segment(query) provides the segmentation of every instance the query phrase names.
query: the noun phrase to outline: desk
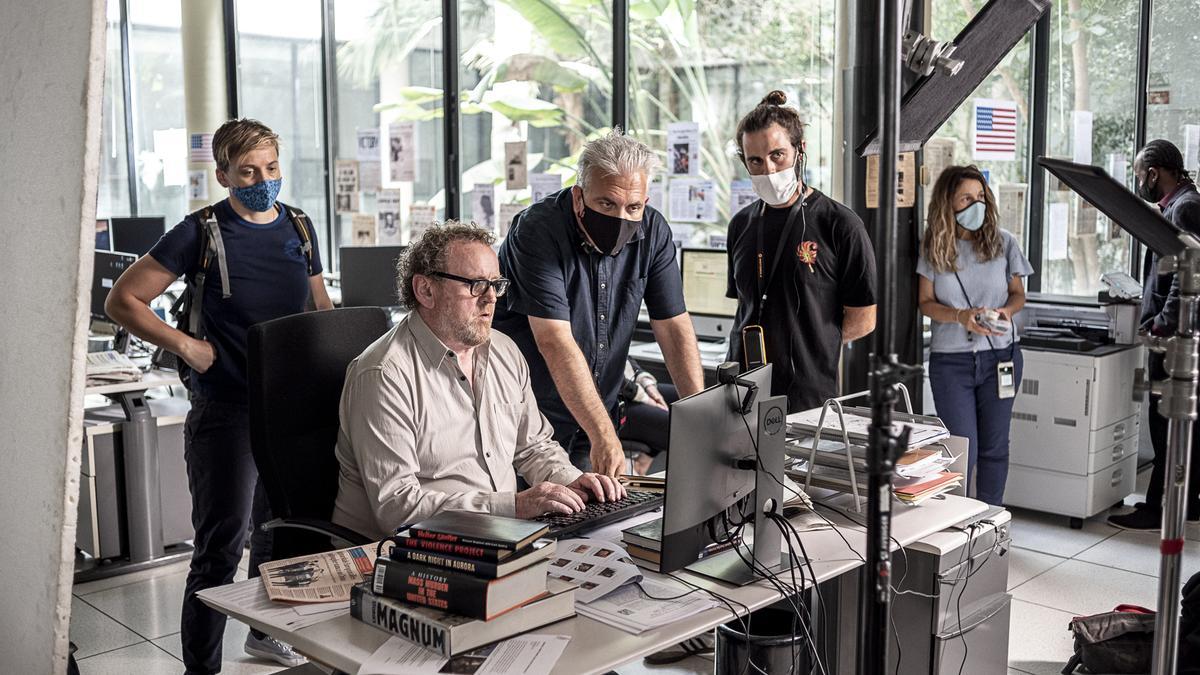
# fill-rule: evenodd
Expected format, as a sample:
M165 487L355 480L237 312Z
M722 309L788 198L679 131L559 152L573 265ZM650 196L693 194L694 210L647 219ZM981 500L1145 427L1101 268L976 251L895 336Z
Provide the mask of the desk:
M148 390L181 385L178 376L173 372L150 370L138 381L85 387L85 398L102 396L120 404L121 409L90 409L84 413L95 417L85 429L81 474L80 519L76 544L95 558L77 556L75 583L80 583L174 562L191 556L191 547L178 542L190 537L190 500L182 458L182 423L188 407L186 399L164 399L155 403L159 410L153 412L144 395ZM165 458L160 458L159 432L169 428L178 433L179 438ZM180 518L173 507L181 499L188 517ZM165 473L170 486L164 491L161 484ZM164 513L168 513L167 531L164 535ZM119 430L120 444L114 443ZM165 547L164 538L174 545Z
M658 379L665 382L671 382L670 378L661 349L656 342L633 342L630 347L628 357L634 360ZM725 362L728 349L728 343L699 342L699 346L701 363L704 371L705 386L711 386L716 383L716 368Z
M687 619L638 635L633 635L594 620L579 616L539 628L535 632L569 635L572 639L553 672L563 674L602 673L710 630L732 619L724 607L708 610ZM204 600L214 608L284 641L315 661L352 674L390 635L346 615L294 631L286 631L249 620L235 608ZM987 510L987 505L972 499L950 495L943 500L932 500L916 507L894 506L892 534L902 547ZM819 584L859 568L863 563L833 530L802 533ZM781 600L781 594L762 581L739 589L684 571L681 576L691 582L755 610ZM860 556L866 548L865 530L836 515L825 511ZM851 506L847 495L827 500L842 507ZM606 528L589 536L611 537L610 532L619 532L619 528Z

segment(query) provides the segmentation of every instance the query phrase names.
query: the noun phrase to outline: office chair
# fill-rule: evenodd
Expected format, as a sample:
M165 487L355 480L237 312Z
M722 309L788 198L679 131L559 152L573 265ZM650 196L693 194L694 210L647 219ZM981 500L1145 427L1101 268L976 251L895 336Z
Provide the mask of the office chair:
M272 558L276 560L371 542L368 537L329 522L337 495L339 466L334 452L339 428L339 403L348 364L388 330L388 316L381 307L355 307L303 313L253 325L248 336L249 415L252 453L274 517L261 527L273 533Z

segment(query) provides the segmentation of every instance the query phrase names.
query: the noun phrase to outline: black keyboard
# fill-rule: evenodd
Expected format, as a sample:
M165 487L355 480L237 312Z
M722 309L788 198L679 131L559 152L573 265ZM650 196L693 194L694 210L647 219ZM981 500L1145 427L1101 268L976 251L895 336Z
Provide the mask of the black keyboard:
M589 532L614 522L626 519L639 514L659 508L664 503L661 493L639 490L627 490L626 498L613 502L602 502L588 501L583 511L571 514L553 513L537 516L534 520L545 523L550 527L548 536L558 539L566 538Z

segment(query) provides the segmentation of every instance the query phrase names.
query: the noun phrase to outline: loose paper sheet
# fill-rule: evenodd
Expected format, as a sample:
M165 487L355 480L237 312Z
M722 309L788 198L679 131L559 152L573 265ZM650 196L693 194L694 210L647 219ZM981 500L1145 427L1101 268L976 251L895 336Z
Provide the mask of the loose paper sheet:
M536 203L542 201L545 197L562 189L562 177L560 174L542 173L533 173L529 175L529 182L531 193L531 203Z
M527 147L525 141L505 142L505 152L504 169L506 184L506 188L512 190L525 188L528 184L527 177Z
M1093 124L1093 111L1077 111L1072 111L1073 146L1073 161L1082 164L1092 164Z
M697 176L700 172L700 130L698 122L677 122L668 124L667 131L667 147L668 167L672 175L684 175Z
M389 125L389 144L388 149L389 177L392 182L410 182L415 180L416 172L415 122L395 122Z
M381 190L377 198L377 222L378 244L399 245L402 241L402 217L401 190Z
M710 180L696 179L677 179L671 181L669 190L670 204L670 217L671 221L694 222L716 222L716 196L714 182Z
M372 161L377 162L381 161L379 141L379 127L365 129L359 129L356 133L357 140L356 153L356 159L362 162Z
M1068 252L1067 240L1068 236L1069 204L1062 202L1050 203L1049 215L1048 260L1063 260L1067 258Z
M485 229L495 232L496 226L495 192L493 183L478 183L473 186L471 203L472 207L472 218L476 224Z
M746 178L742 180L736 180L731 183L730 196L730 216L734 215L750 204L757 200L758 198L752 187L752 182Z

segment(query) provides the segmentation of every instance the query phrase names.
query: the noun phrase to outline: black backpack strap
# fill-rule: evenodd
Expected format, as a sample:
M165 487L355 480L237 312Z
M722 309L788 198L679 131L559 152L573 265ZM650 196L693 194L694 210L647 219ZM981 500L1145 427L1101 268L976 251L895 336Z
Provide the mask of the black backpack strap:
M199 226L200 255L197 269L192 278L188 281L187 300L186 332L198 339L204 339L202 312L205 285L208 273L214 260L219 263L219 272L222 284L222 298L229 298L231 294L224 248L214 207L208 206L192 214Z
M296 231L301 241L301 249L305 256L307 265L307 273L310 278L313 274L313 249L311 229L307 215L302 211L293 207L281 205L281 207L285 209L289 217L289 219Z

